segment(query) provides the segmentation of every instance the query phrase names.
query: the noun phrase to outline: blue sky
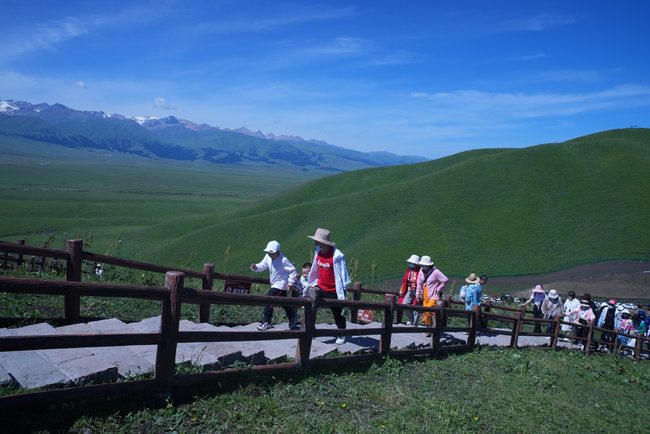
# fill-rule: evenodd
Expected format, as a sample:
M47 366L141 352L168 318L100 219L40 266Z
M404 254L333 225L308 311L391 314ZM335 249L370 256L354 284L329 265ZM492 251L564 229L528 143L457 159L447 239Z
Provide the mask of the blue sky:
M650 127L650 58L648 54L650 1L459 1L249 1L245 0L67 1L2 0L0 7L0 98L63 104L79 110L95 110L126 115L173 116L221 127L258 129L266 133L297 135L363 151L387 151L435 158L469 149L489 147L520 147L565 140L603 130L633 126Z

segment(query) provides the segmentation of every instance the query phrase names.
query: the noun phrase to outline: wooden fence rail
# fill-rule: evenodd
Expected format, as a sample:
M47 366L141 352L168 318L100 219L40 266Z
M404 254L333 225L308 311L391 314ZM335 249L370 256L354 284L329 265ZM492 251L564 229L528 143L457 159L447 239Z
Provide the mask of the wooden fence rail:
M44 349L136 345L157 345L153 379L103 385L79 386L63 389L11 395L0 397L0 407L63 402L69 400L137 393L154 393L161 398L168 397L176 387L200 383L243 371L239 368L176 376L175 371L175 358L178 344L196 342L225 342L297 339L295 361L275 365L247 367L246 372L273 373L307 369L311 367L374 360L389 356L425 355L436 356L445 352L475 349L478 333L511 335L510 347L517 347L520 336L550 336L550 348L556 351L558 339L567 337L559 331L563 324L587 329L586 336L572 336L574 340L584 342L584 353L589 355L593 344L611 346L613 355L618 349L617 339L612 343L594 339L594 331L613 332L595 327L591 323L586 325L567 323L558 318L552 319L524 318L524 309L501 309L512 316L483 311L484 306L477 306L471 311L453 308L454 303L448 299L433 307L396 304L396 293L364 290L360 283L355 285L352 300L335 300L319 298L315 288L310 288L306 298L279 298L262 295L238 294L212 290L212 281L229 275L215 273L213 264L206 264L202 273L187 270L190 277L202 278L202 289L185 288L185 272L166 267L83 252L81 240L70 240L67 251L37 248L0 242L0 252L66 259L66 281L53 281L0 277L0 292L22 294L43 294L63 296L66 300L66 320L79 319L79 300L81 296L130 298L161 301L161 325L158 333L28 336L0 337L0 351L16 351ZM268 304L280 304L303 309L301 330L271 331L179 331L181 306L185 303L197 304L202 308L219 305L262 306ZM149 287L81 282L81 264L83 260L97 261L144 270L165 273L165 287ZM380 335L379 346L377 352L332 358L310 359L312 339L321 336L361 336ZM378 310L384 315L381 327L354 329L318 329L315 324L318 308L347 307L353 312L363 309ZM390 344L394 334L413 333L413 327L394 325L395 319L405 310L432 313L432 324L416 331L431 334L429 348L407 349L393 349ZM467 341L454 345L442 345L442 334L454 332L467 332ZM523 323L553 324L553 333L536 333L522 332ZM615 332L615 338L619 335L637 338L633 352L635 360L639 360L649 339ZM384 301L361 301L361 292L385 295ZM488 328L489 320L512 324L509 328ZM452 317L466 322L466 326L448 325ZM241 279L269 284L266 280L237 276Z

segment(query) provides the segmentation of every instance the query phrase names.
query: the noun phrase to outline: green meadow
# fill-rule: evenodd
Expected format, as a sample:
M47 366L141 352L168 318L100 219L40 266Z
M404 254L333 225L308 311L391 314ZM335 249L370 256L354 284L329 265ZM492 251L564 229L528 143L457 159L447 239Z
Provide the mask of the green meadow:
M146 432L209 432L213 433L258 432L370 433L479 432L492 433L625 432L642 431L647 419L647 393L650 386L650 363L610 357L586 356L575 352L538 350L483 349L442 359L422 359L407 361L392 359L370 365L342 366L335 370L262 377L245 372L241 376L191 390L188 401L177 400L158 407L144 407L139 397L79 402L43 409L38 418L33 416L33 410L15 411L5 417L5 427L10 431L121 433Z
M492 275L520 275L546 272L586 263L618 259L649 260L650 238L646 223L650 217L650 202L643 199L650 190L650 178L646 175L650 162L650 129L628 129L605 132L562 143L543 145L522 149L496 149L471 151L420 164L356 171L315 180L257 202L233 213L222 221L203 219L200 229L175 240L161 249L161 257L173 262L179 252L192 248L199 252L230 252L230 264L217 263L217 267L227 266L233 271L244 271L244 265L260 255L260 250L268 239L274 238L283 243L285 253L298 264L309 258L309 236L317 226L331 228L334 239L348 258L358 262L357 276L366 281L399 277L403 271L404 261L411 253L430 255L438 266L449 275L465 275L470 271L486 272Z
M44 146L40 157L23 153L0 139L0 149L3 153L0 162L0 239L12 241L25 238L30 245L41 245L50 239L50 246L62 248L66 239L83 238L90 251L114 253L120 240L121 254L134 259L154 260L161 245L196 230L195 221L217 221L224 215L282 190L293 187L323 174L297 170L291 171L268 168L203 165L129 159L118 154L112 155L56 147L56 152ZM166 223L164 231L156 231L151 229ZM182 254L189 255L193 249L189 249Z
M247 264L261 257L264 245L272 238L282 242L284 253L297 264L310 259L311 245L307 238L318 226L332 229L333 239L349 259L354 277L368 281L399 277L409 254L429 255L447 275L464 275L473 270L496 275L519 275L545 272L591 262L620 259L650 260L649 201L644 200L650 187L650 129L625 129L604 132L564 142L519 149L488 149L465 152L425 163L355 171L329 176L320 173L242 166L214 166L171 163L141 159L136 162L117 155L59 149L55 155L44 146L39 157L23 155L5 141L0 166L0 196L2 200L0 239L26 239L37 246L53 235L56 244L67 238L85 238L93 251L111 253L120 240L121 256L166 264L199 267L205 262L214 262L218 271L247 274Z

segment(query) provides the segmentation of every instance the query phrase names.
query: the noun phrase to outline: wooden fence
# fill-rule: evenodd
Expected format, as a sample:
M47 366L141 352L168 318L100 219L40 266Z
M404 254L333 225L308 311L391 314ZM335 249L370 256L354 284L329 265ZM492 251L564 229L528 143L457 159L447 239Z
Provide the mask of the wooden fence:
M155 300L161 302L161 325L158 333L25 336L0 337L0 352L7 351L137 345L157 345L153 379L84 386L11 395L0 397L0 407L33 405L64 402L70 400L144 393L149 393L162 398L170 396L176 388L201 384L243 371L254 373L274 373L308 369L314 367L380 359L387 356L427 355L434 356L453 351L462 351L474 349L478 332L511 335L510 347L517 347L520 336L550 336L550 349L557 349L561 324L567 324L558 318L551 320L524 318L524 310L492 307L503 310L506 314L489 313L485 306L478 306L472 311L454 308L455 302L447 299L434 308L396 304L396 294L362 288L360 283L355 284L352 300L320 299L313 287L306 298L283 298L280 304L303 309L301 328L297 330L275 331L179 331L181 305L187 303L199 305L201 321L208 321L210 305L262 306L268 304L278 304L278 298L251 294L238 294L212 290L214 279L231 279L268 284L268 280L216 273L213 264L205 264L203 272L181 270L85 252L81 240L68 241L67 250L44 249L9 243L0 243L0 252L16 255L55 258L66 262L66 281L0 277L0 292L22 294L45 294L65 297L65 322L74 323L80 319L80 297L85 296ZM277 339L297 339L296 354L292 362L180 375L175 375L175 356L178 343L276 340ZM165 287L149 287L81 282L82 264L84 260L155 272L165 272ZM321 336L360 336L380 335L377 352L329 358L310 359L312 339ZM333 306L350 308L354 322L359 309L368 309L382 312L382 327L338 330L316 328L317 309ZM391 340L395 334L415 332L412 327L394 325L395 319L405 310L429 312L434 316L431 326L417 328L417 332L430 333L429 348L407 349L392 349ZM584 342L584 354L590 354L593 342L611 346L613 355L618 350L616 341L609 343L594 340L594 331L602 330L591 325L573 325L587 328L584 337L574 338ZM525 332L522 325L535 322L555 325L554 332L550 334ZM466 342L453 345L441 345L443 333L467 332ZM202 279L202 289L187 288L184 284L186 276ZM638 337L633 357L640 361L647 340ZM384 295L384 301L361 301L363 292ZM488 321L510 324L505 328L487 328ZM452 325L451 318L460 318L463 325Z

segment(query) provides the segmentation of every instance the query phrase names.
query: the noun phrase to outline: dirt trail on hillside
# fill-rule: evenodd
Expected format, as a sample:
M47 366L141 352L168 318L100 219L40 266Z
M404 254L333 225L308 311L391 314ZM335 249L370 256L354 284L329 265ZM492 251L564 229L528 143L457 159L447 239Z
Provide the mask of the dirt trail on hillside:
M570 290L574 290L579 297L584 293L589 293L596 299L615 297L626 301L631 300L645 304L650 304L650 262L632 261L611 261L584 265L564 270L543 274L509 277L490 277L489 281L484 288L483 293L492 296L500 296L504 294L520 297L529 297L532 288L537 284L543 284L546 290L555 289L564 297ZM460 286L464 285L465 276L451 276L446 293L457 297ZM394 291L398 289L401 283L400 279L382 282L376 285L369 284L371 288Z
M542 284L547 290L552 288L565 295L569 290L574 290L578 296L586 292L597 298L615 297L650 302L650 262L628 261L611 261L584 265L560 271L545 274L510 277L491 277L483 292L491 295L507 293L514 296L528 296L532 288L537 284Z

